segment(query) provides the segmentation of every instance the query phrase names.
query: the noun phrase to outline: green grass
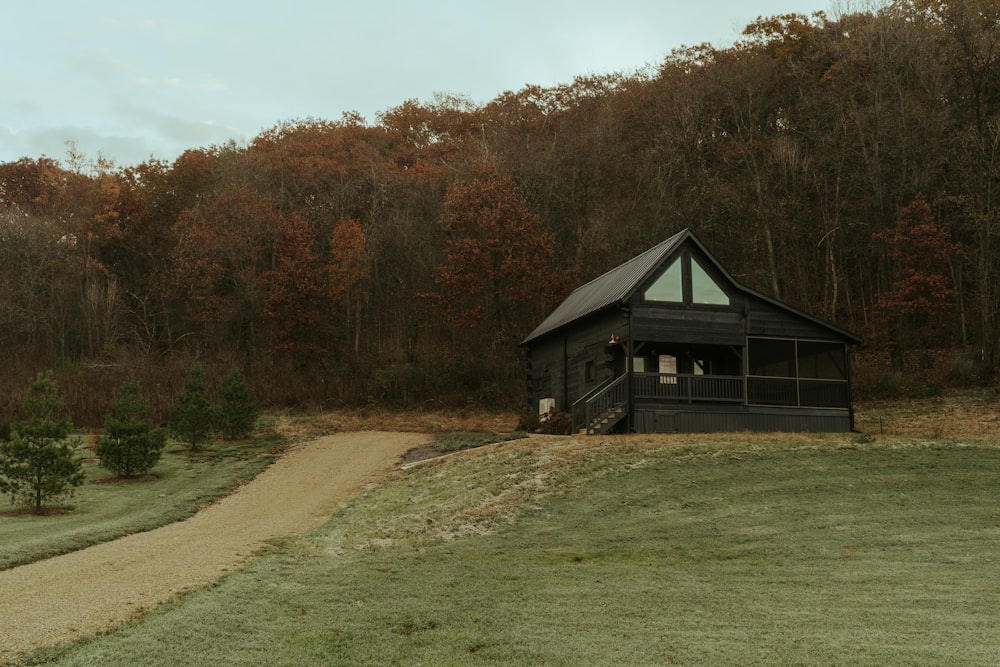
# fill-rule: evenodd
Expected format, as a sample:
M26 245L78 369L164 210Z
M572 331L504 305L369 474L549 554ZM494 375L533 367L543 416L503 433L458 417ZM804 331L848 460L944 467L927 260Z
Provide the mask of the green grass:
M281 445L279 440L271 436L250 442L218 443L200 453L178 454L179 445L171 443L152 472L155 479L150 480L106 482L112 475L94 462L85 463L87 481L59 506L72 509L68 513L38 516L32 514L6 515L17 510L8 497L0 497L0 569L71 551L128 534L152 529L190 516L203 506L228 493L241 483L252 478L274 459L269 455Z
M439 435L431 446L436 452L447 453L484 446L527 437L525 432L517 432L500 434L484 431L463 431L459 432L445 433Z
M346 507L324 529L278 542L248 568L128 626L65 650L46 650L34 659L68 665L363 665L780 665L996 665L1000 660L995 612L1000 606L1000 505L997 501L1000 448L987 444L873 442L858 446L844 439L803 437L774 442L764 438L690 445L668 438L655 445L636 439L524 440L487 447L467 456L424 464Z

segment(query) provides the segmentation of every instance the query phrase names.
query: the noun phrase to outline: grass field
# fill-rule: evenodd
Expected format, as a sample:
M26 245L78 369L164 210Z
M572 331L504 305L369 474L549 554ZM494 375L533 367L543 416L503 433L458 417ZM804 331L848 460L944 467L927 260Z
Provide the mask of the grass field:
M994 665L1000 663L996 611L1000 606L1000 447L988 440L953 441L884 437L863 444L851 436L625 437L606 438L535 438L502 443L420 464L347 506L321 530L275 543L248 568L128 626L72 647L37 654L36 663L74 665L364 665L672 665Z
M129 481L110 481L111 474L91 460L84 464L87 480L63 505L73 509L69 512L45 516L29 514L10 515L17 510L6 496L0 496L0 569L81 548L130 533L148 530L190 516L201 507L230 492L240 484L251 479L271 462L282 441L279 437L270 435L246 442L216 443L201 453L180 454L175 443L169 444L159 463L152 471L153 479Z

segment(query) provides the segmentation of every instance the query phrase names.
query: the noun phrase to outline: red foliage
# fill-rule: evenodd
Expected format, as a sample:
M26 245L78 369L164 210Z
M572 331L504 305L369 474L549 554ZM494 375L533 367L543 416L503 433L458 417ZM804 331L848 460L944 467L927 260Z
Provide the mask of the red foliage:
M282 218L275 246L275 268L266 272L264 277L269 287L264 308L264 316L273 324L271 352L288 352L299 355L323 355L327 353L325 345L332 332L325 314L326 307L322 265L313 249L313 231L301 215L293 214Z
M893 266L892 287L880 295L879 302L884 309L902 315L930 315L939 314L951 309L956 293L951 280L946 273L949 259L959 252L961 245L951 242L949 233L936 224L933 213L923 197L918 196L911 204L903 209L896 225L892 228L872 236L886 244L886 253Z
M472 179L452 184L445 197L443 224L448 235L446 251L447 263L438 268L435 281L440 291L428 296L442 314L456 326L472 327L484 322L496 326L498 337L521 332L538 316L540 302L546 308L553 286L551 276L552 236L544 230L537 215L531 212L509 173L501 169L492 161L477 163Z
M189 316L194 320L204 322L249 321L259 316L264 300L263 274L270 265L274 237L281 224L280 216L267 200L246 188L228 190L203 200L180 215L174 228L177 236L176 259L172 277L172 294L186 302Z
M334 304L340 304L351 292L355 286L367 277L366 240L364 230L360 223L350 218L345 218L338 221L334 227L331 240L330 257L331 261L327 268L329 275L329 294Z

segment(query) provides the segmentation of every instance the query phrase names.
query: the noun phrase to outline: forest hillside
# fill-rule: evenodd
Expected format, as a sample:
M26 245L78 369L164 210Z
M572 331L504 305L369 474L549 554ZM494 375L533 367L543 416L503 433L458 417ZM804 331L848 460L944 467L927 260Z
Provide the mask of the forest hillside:
M442 94L429 102L404 101L369 123L356 116L280 123L245 144L191 148L171 163L154 161L124 168L71 152L65 161L33 156L0 165L0 414L14 414L27 379L42 369L54 369L77 423L98 423L123 380L141 382L154 412L161 414L195 361L217 378L234 369L246 375L260 401L273 406L520 406L524 399L524 360L518 343L571 289L685 228L690 228L740 283L864 336L854 361L859 397L887 391L935 392L947 383L993 383L1000 359L1000 6L993 0L896 0L879 9L838 15L789 15L758 19L726 49L705 45L674 51L656 67L602 76L582 76L564 86L509 91L482 105Z

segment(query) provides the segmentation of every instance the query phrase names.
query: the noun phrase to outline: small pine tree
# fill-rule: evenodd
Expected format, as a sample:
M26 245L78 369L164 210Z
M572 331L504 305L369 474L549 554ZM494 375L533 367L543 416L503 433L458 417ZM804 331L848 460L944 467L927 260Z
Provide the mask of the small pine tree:
M0 492L9 494L13 503L25 507L32 507L37 514L45 502L72 494L75 488L83 483L84 477L81 460L76 454L76 443L70 439L72 424L58 395L58 386L50 375L39 375L31 382L23 403L24 410L32 417L27 421L13 423L10 438L0 443Z
M98 438L95 448L95 454L99 457L101 466L119 476L128 477L145 474L159 462L166 440L166 434L160 429L153 429L150 421L147 416L147 407L138 384L134 382L128 382L121 387L118 398L112 413L105 417L105 433Z
M178 439L189 444L192 451L197 451L201 443L206 442L217 421L218 409L209 399L207 378L202 366L195 365L192 369L185 383L184 390L179 396L171 411L171 430Z
M253 401L250 390L243 376L238 371L232 371L224 380L218 391L220 418L219 424L225 438L233 440L248 437L252 432L258 413L257 408Z

